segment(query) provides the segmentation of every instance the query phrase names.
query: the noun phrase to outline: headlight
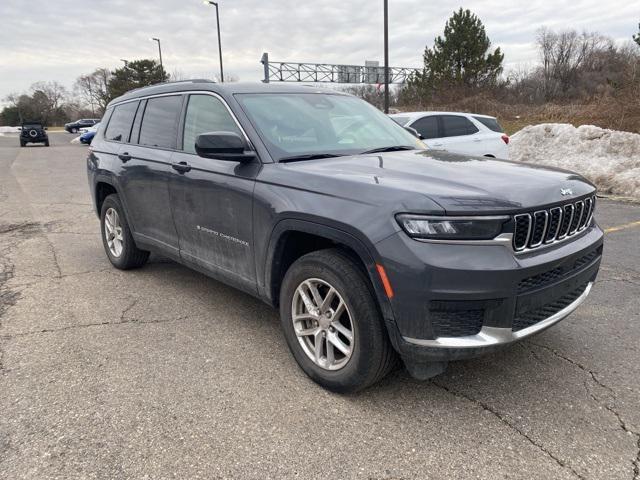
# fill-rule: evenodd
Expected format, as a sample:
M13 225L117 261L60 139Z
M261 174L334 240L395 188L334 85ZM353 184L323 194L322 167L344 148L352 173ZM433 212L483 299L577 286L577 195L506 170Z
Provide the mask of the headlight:
M419 238L449 240L484 240L493 239L502 232L503 224L509 220L509 216L447 217L414 215L408 214L401 214L396 216L397 221L406 233L413 238Z

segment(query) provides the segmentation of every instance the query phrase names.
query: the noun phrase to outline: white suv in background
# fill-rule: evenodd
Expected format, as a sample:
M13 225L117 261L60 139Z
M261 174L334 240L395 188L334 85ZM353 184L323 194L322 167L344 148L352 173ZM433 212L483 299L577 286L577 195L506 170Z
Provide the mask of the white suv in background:
M392 119L402 126L414 128L430 148L438 150L445 150L455 153L493 157L501 159L509 159L509 153L508 146L509 138L494 117L484 115L453 112L405 112L389 115Z

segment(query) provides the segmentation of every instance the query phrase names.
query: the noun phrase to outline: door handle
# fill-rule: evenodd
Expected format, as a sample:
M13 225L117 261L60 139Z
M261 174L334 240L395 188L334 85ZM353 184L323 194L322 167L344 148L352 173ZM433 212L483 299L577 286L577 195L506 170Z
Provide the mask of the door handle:
M432 143L431 145L436 147L440 147L444 145L441 143Z
M480 142L483 140L481 139L473 139L473 142Z
M172 164L172 168L180 173L185 173L191 170L192 167L186 162L180 162L178 163L174 163Z
M131 155L128 154L128 152L124 152L124 153L118 155L119 159L124 163L125 163L132 159Z

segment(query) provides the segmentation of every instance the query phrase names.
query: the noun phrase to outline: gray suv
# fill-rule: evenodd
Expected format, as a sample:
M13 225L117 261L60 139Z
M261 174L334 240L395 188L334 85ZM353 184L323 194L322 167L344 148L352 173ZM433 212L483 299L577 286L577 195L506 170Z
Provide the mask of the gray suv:
M595 187L574 172L427 150L417 138L367 103L350 95L310 87L266 84L217 84L203 79L159 85L132 91L110 102L87 160L90 188L100 222L106 255L117 269L141 267L153 251L238 288L279 309L283 331L293 356L307 375L326 388L340 392L356 391L381 379L401 359L412 375L423 380L442 372L449 361L478 356L540 332L565 318L587 297L597 275L602 255L603 233L594 221Z

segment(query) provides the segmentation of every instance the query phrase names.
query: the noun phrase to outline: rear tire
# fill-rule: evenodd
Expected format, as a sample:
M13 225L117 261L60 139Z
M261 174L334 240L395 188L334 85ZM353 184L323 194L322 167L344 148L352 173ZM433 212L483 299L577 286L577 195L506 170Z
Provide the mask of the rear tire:
M100 219L103 244L106 254L113 266L119 269L124 270L140 267L145 264L149 256L149 252L137 248L126 219L122 205L117 194L110 194L104 201L102 206Z
M286 341L297 363L310 378L323 387L339 393L351 393L365 388L385 377L397 363L397 356L391 345L368 279L355 262L336 248L308 253L293 263L285 275L281 288L280 303L280 315ZM332 300L326 306L329 296ZM294 324L294 314L298 319ZM336 292L331 295L331 288Z
M26 146L26 142L20 141L20 147L24 147Z

